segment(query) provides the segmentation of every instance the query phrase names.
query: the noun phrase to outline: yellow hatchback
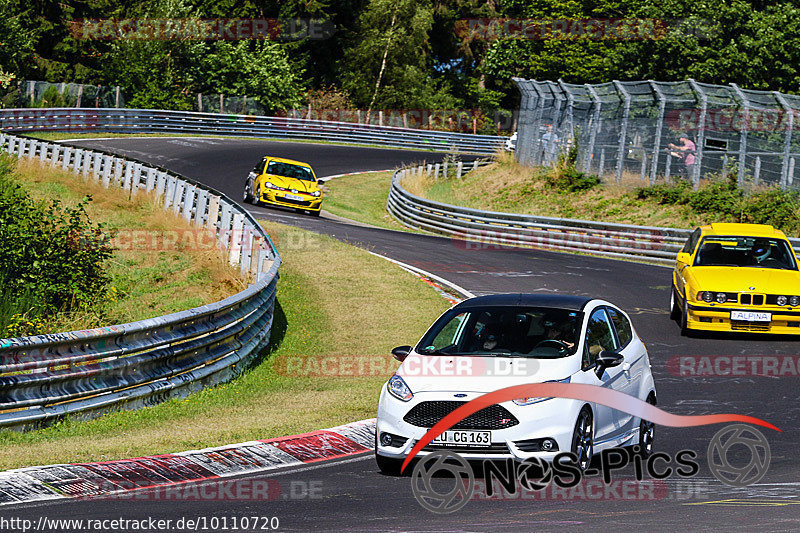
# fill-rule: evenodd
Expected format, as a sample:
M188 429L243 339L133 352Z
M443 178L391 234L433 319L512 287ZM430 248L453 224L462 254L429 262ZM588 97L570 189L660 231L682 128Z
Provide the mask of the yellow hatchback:
M243 197L245 202L259 204L268 204L293 208L299 211L305 211L317 217L320 213L323 196L316 176L311 166L307 163L281 158L266 156L260 161L249 174L245 185Z
M749 332L787 334L800 334L800 274L795 253L784 233L768 225L725 223L715 223L695 229L678 255L674 270L671 294L671 318L680 319L681 333L686 335L692 330Z

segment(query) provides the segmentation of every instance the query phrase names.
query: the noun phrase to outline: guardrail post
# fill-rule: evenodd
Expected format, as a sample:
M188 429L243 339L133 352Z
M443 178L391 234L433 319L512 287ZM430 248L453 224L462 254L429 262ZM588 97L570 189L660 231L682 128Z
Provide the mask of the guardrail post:
M83 165L84 151L83 149L76 149L74 155L73 165L73 169L74 173L79 174L82 172Z
M124 167L124 178L122 182L122 186L123 190L132 191L133 183L133 163L125 160Z
M50 160L50 165L53 167L57 166L57 165L62 147L59 145L54 145L53 148Z
M445 160L443 164L443 178L446 179L448 178L448 161Z
M123 163L126 161L122 159L114 157L113 159L114 169L114 183L115 187L122 187Z
M103 188L109 188L111 178L112 164L112 157L108 155L103 155L102 181Z
M473 170L477 170L479 166L479 161L477 159L473 161L472 171Z
M186 183L180 179L176 179L176 184L174 190L174 194L171 203L172 209L174 214L178 215L182 207L182 200L186 186Z
M463 164L462 161L458 161L457 166L456 175L456 179L461 179L462 175Z
M427 164L426 169L426 176L430 176L432 172L433 165L431 164Z
M73 149L70 147L65 147L64 152L63 150L62 169L64 170L68 170L70 165L70 161Z
M255 227L251 224L245 222L241 242L242 247L240 257L240 275L246 279L247 277L251 262L251 257L253 254L253 239L255 231Z
M9 154L13 154L15 150L15 141L16 141L15 137L9 135L8 140L8 144L6 148L6 150Z
M201 189L196 189L195 194L197 199L196 201L195 216L194 220L196 228L202 227L204 223L206 212L208 196L208 191Z
M232 207L229 203L221 199L219 200L221 214L219 226L220 231L219 233L223 247L223 248L228 249L230 244L230 238ZM228 237L221 237L226 233Z
M20 158L24 157L25 153L26 146L28 143L27 139L22 138L19 143L18 146L18 151L17 149L18 157Z
M164 196L165 202L165 209L168 205L168 202L166 198L166 194L168 185L168 174L164 171L156 170L157 177L156 186L156 196L159 197Z
M195 194L196 185L187 184L185 187L185 193L183 201L183 218L191 223L192 211L193 206L194 208Z
M249 275L251 279L257 281L258 277L258 267L259 259L264 243L264 238L257 234L254 234L252 241L252 246L250 256Z
M141 188L142 171L143 165L140 163L134 163L133 172L132 189L132 193L135 195Z
M157 170L151 167L146 167L145 169L146 179L146 183L145 188L146 192L150 192L154 190L155 186Z
M49 146L46 142L41 142L40 151L39 158L40 156L40 161L43 165L47 160L48 156Z
M440 171L440 164L438 163L437 162L434 166L434 179L437 180L438 180Z
M219 210L220 196L212 194L210 194L209 198L208 215L205 223L207 228L214 231L216 235L218 229L217 225L219 217Z
M166 185L164 197L164 208L165 210L169 208L173 199L175 192L177 180L174 176L167 174L165 177L166 181Z
M231 266L235 266L241 263L243 228L244 215L238 212L233 214L233 222L229 250L229 262ZM231 207L228 203L227 208Z

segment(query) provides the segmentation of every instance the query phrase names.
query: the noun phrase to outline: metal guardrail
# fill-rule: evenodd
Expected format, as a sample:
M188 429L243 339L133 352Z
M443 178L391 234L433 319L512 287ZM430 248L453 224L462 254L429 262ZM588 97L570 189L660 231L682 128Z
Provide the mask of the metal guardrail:
M245 369L269 340L279 268L281 260L269 237L254 218L228 197L204 185L159 167L109 153L0 133L0 149L18 157L38 158L44 163L80 174L87 180L134 194L151 193L161 200L164 208L182 216L199 230L212 232L230 263L239 266L241 274L253 282L248 288L219 302L168 315L126 324L69 332L0 340L0 428L29 429L43 426L66 415L93 416L112 410L150 405L172 397L184 396L203 387L227 381Z
M234 115L195 112L108 108L104 109L60 108L45 109L23 108L0 110L0 131L15 132L69 131L78 132L210 134L218 135L263 137L350 143L483 155L493 154L504 145L505 137L413 129L344 122L335 122L294 118Z
M401 186L402 180L413 173L424 172L424 167L397 170L393 177L387 202L387 210L404 225L414 228L452 236L467 248L480 249L498 247L526 247L566 252L586 253L620 259L645 260L652 263L673 265L676 255L690 235L691 230L673 228L641 226L477 210L433 201L411 194ZM795 249L800 249L800 239L789 239Z

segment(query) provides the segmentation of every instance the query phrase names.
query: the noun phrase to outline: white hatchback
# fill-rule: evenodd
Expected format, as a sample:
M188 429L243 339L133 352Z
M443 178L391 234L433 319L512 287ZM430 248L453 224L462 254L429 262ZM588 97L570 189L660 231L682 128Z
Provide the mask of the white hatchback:
M416 347L404 346L393 349L393 354L403 364L382 388L378 408L376 428L376 460L382 472L396 474L406 456L431 427L456 408L481 395L509 386L548 382L568 382L604 386L655 405L656 393L648 354L626 314L610 302L579 296L530 294L499 294L468 299L447 311L431 326ZM534 456L551 461L558 453L568 451L576 455L580 469L586 470L594 454L607 448L639 444L641 453L648 456L653 450L654 425L624 412L590 402L561 398L521 398L487 407L465 418L422 449L420 457L437 450L451 450L470 460L515 458L520 461Z

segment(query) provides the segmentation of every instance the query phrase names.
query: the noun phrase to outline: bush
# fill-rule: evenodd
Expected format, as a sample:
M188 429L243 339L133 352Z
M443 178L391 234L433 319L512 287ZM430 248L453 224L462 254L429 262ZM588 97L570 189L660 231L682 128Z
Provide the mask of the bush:
M727 180L708 184L694 192L688 182L680 182L675 185L662 184L636 189L635 193L637 198L654 200L663 205L686 205L696 213L712 214L716 220L751 223L768 224L787 232L797 233L800 228L800 193L773 188L748 195L738 187L735 175Z
M563 192L576 192L589 190L601 184L601 179L596 176L586 174L577 170L575 166L577 159L577 146L573 145L566 154L562 154L553 169L545 174L545 182L550 187Z
M110 279L106 272L104 263L112 255L108 237L101 226L92 224L85 209L90 197L74 207L62 207L56 199L50 203L34 202L13 179L13 160L3 155L0 159L0 256L4 258L0 268L0 286L3 296L3 303L0 307L0 325L2 336L30 334L41 328L45 319L58 313L92 309L105 295Z

